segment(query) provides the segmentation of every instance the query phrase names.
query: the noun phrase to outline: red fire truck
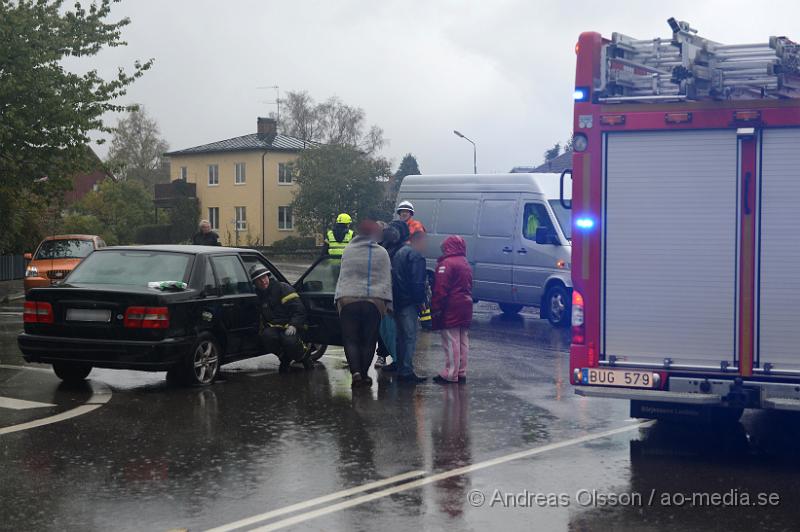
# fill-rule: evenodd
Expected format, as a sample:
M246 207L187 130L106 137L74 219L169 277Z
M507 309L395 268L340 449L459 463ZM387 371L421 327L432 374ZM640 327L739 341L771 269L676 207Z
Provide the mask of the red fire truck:
M646 418L681 416L738 418L744 408L800 410L800 46L784 37L772 37L766 43L726 45L702 38L687 23L670 19L672 38L641 40L615 33L608 40L597 33L582 33L576 46L577 64L574 114L574 149L572 174L573 256L571 380L579 396L630 399L632 416Z

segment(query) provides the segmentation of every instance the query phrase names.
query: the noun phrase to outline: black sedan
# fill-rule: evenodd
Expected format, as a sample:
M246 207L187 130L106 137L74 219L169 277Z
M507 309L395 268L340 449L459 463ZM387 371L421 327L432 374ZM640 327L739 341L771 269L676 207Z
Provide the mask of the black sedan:
M58 286L33 289L27 296L24 313L24 331L17 340L26 361L51 363L56 374L65 381L85 380L93 367L162 371L188 385L206 385L213 382L222 364L264 354L258 337L260 316L258 298L247 273L252 266L260 262L277 279L286 283L286 278L259 252L248 249L177 245L160 246L110 247L93 252ZM294 284L308 311L308 327L300 334L313 358L320 358L326 345L341 345L341 331L333 299L339 268L338 260L321 258Z

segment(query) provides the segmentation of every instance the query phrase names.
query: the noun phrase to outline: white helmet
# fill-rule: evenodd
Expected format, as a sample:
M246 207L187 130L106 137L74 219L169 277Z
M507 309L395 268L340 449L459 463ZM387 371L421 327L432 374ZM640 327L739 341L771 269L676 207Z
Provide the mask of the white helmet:
M397 213L399 214L400 211L405 210L410 211L413 216L414 213L414 209L413 204L409 201L405 200L407 201L402 201L398 206L396 210Z

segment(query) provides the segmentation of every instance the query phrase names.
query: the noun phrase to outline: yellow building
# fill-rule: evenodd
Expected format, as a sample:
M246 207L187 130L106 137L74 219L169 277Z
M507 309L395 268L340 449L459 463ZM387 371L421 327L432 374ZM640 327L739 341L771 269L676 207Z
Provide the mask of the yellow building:
M296 235L291 204L297 186L292 180L291 165L297 158L301 150L308 148L311 144L297 138L277 133L276 120L258 117L256 133L167 153L173 179L183 179L196 185L196 192L200 203L201 217L209 220L214 230L218 232L222 245L268 245L287 236Z

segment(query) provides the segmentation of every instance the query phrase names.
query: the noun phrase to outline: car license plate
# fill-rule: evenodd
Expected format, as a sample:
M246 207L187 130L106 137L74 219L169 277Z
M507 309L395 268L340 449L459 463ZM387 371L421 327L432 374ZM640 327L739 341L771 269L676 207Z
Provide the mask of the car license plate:
M581 370L581 384L601 386L631 387L638 388L655 388L655 380L652 372L642 371L610 369L594 368L585 368Z
M66 321L93 322L103 322L108 323L111 319L111 310L93 309L67 309L66 316Z

